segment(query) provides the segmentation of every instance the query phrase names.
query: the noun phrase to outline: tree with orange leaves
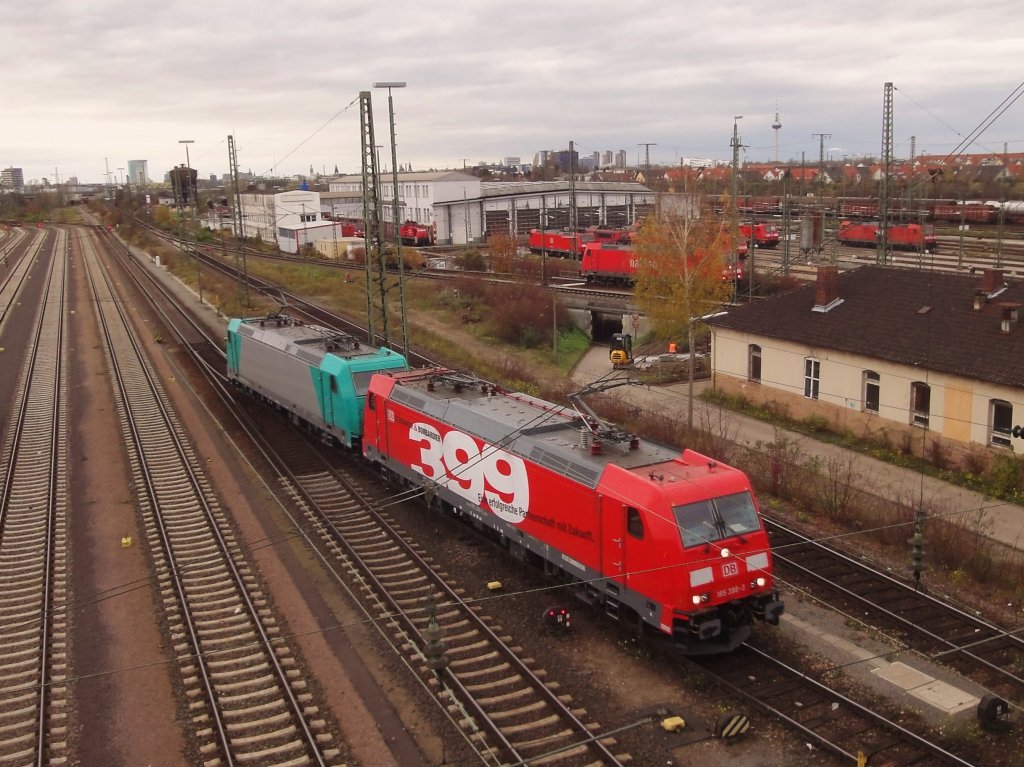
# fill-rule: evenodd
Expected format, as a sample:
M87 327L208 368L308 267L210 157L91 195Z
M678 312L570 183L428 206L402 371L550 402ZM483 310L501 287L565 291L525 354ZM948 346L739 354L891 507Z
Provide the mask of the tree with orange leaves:
M633 247L638 259L635 289L635 298L638 308L650 319L656 337L668 340L687 337L692 348L693 318L698 318L714 310L729 299L733 289L733 281L723 278L734 252L735 244L732 229L725 218L717 215L705 204L696 198L687 198L689 203L684 210L667 210L660 207L648 217L634 239Z

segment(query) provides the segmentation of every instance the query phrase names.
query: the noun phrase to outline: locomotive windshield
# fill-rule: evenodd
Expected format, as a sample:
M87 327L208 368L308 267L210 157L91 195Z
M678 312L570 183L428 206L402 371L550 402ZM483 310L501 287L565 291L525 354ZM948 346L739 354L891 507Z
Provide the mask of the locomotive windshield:
M684 547L704 545L727 538L754 532L761 529L755 506L749 492L745 492L672 507L681 534Z

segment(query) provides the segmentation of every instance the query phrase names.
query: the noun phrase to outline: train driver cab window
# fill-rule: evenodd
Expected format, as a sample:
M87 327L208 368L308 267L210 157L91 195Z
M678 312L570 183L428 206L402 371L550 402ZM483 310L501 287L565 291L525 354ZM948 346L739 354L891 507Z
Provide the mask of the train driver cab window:
M722 531L717 518L712 499L673 507L673 511L682 536L684 547L689 547L708 544L718 540L722 537Z
M715 504L724 524L727 536L735 536L754 532L760 529L760 525L753 499L749 492L742 492L716 499Z
M642 540L644 536L644 530L643 521L639 511L635 508L631 507L626 507L627 517L627 531L631 537Z
M755 505L749 492L745 492L673 507L673 511L682 536L684 547L710 544L723 539L754 532L761 528Z

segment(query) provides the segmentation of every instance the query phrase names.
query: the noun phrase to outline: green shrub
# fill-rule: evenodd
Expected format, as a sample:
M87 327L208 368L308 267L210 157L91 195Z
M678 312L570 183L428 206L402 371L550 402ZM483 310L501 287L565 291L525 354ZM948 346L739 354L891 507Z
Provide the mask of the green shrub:
M983 475L985 481L992 495L1001 498L1012 500L1020 496L1022 473L1022 463L1016 456L1001 452L996 454L989 464Z

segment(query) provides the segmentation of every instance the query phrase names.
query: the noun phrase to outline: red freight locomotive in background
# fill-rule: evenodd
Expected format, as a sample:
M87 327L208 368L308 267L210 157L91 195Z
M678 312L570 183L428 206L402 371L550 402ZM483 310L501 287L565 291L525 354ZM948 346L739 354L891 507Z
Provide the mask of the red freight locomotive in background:
M688 449L683 452L645 441L566 408L523 394L512 394L468 376L439 368L372 377L366 401L363 455L405 483L421 488L444 510L492 533L519 558L538 560L614 616L636 619L670 638L682 650L693 653L727 651L746 639L755 620L776 624L784 608L773 588L771 552L750 483L744 473Z
M572 232L568 230L531 230L528 239L529 248L531 252L575 258L581 257L585 246L590 243L628 244L633 238L633 229L608 229L592 226L581 232Z
M584 246L580 267L580 274L588 283L634 285L639 264L637 254L628 246L602 243L592 243ZM724 264L722 277L724 281L743 281L746 247L741 243L736 260Z
M433 245L435 241L434 229L430 226L420 224L412 220L407 220L400 226L400 237L402 244L409 245Z
M887 227L887 235L889 243L893 248L900 249L933 252L937 246L937 239L930 225L922 226L918 224L897 224ZM840 244L864 247L877 247L880 227L874 223L857 223L843 220L836 234L836 239Z
M774 225L762 223L744 223L739 226L740 233L739 238L743 244L748 244L751 240L753 231L753 239L755 247L764 248L776 248L779 242L779 234L778 229Z
M580 234L561 230L538 230L534 229L529 232L529 247L532 252L538 253L545 252L550 255L555 255L573 258L578 258L582 250L583 240Z

